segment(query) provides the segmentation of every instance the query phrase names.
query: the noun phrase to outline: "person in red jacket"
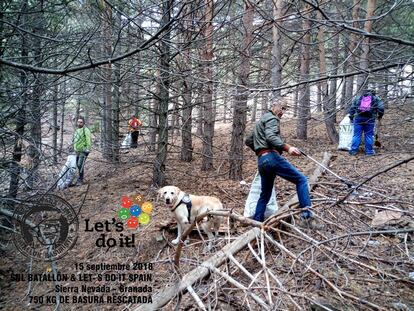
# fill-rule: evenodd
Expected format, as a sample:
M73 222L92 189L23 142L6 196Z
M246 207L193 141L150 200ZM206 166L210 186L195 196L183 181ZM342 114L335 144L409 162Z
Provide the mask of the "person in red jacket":
M142 126L142 122L134 115L132 115L128 122L129 127L129 131L131 134L131 148L137 148L137 143L139 132L140 127Z

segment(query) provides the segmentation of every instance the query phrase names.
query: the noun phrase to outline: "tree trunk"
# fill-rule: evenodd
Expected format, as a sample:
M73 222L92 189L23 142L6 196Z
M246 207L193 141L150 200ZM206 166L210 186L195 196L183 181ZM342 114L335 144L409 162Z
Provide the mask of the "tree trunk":
M52 139L53 155L53 159L54 165L58 163L57 155L58 157L58 145L57 141L58 135L58 128L59 130L58 123L58 107L59 87L57 83L54 87L53 91L52 112L52 119L53 135Z
M253 105L251 111L251 115L250 119L251 123L255 123L256 122L257 110L258 96L255 96L253 100Z
M295 88L294 95L294 99L293 116L296 117L297 117L298 113L298 109L299 93L299 86L298 86L296 87Z
M192 66L190 49L187 47L183 52L183 69L185 73L183 81L183 92L182 97L183 101L182 114L182 127L181 136L182 140L181 153L180 157L182 161L188 162L192 161L193 150L192 141L192 92L193 84L191 80L192 72L191 66ZM191 21L184 21L184 27L183 40L184 44L189 44L192 38L190 26L191 28ZM188 12L191 8L190 6L187 8Z
M259 101L263 96L261 92L254 97L252 110L251 113L251 123L255 123L257 118L258 105ZM257 80L256 81L258 86L260 84L262 77L262 76L261 72L258 72L257 76Z
M28 184L30 188L34 188L34 181L37 179L40 162L40 158L42 151L42 141L41 122L42 108L41 99L44 90L43 83L43 76L40 74L36 74L33 88L31 107L30 111L31 115L30 121L31 125L31 130L30 134L32 141L31 145L29 147L28 153L31 164L28 180ZM41 66L43 61L42 50L42 39L36 36L34 40L34 60L37 66ZM44 31L43 8L43 1L40 1L39 11L33 33L37 35L42 35Z
M172 121L171 119L172 127L172 137L176 137L180 136L180 126L179 107L179 103L175 101L172 114Z
M197 122L197 128L196 132L197 136L202 137L203 135L203 122L204 124L203 118L204 120L203 113L203 104L204 106L203 100L201 95L200 94L197 98L198 104L196 124Z
M202 160L201 170L205 171L213 169L213 147L214 127L213 100L213 43L212 39L213 31L213 14L214 4L213 0L206 0L206 7L204 35L206 45L202 58L205 64L204 70L205 70L206 83L203 104L203 137Z
M135 84L133 88L135 94L134 98L133 107L133 114L143 121L140 116L141 94L144 88L139 84L144 82L141 78L142 69L144 66L143 62L144 62L142 54L138 53L136 56L136 63L134 79ZM136 30L137 42L133 42L137 48L144 40L142 22L143 24L143 18L138 15L135 20ZM139 12L142 10L142 4L140 0L135 3L137 4L136 11ZM129 118L132 113L128 115Z
M329 92L330 91L329 97L329 101L330 117L332 122L336 124L336 113L337 107L336 109L337 97L337 79L333 78L330 82ZM338 32L333 39L333 53L332 58L333 60L332 65L333 69L332 70L331 75L335 76L338 74L339 58L340 51L339 46L339 34ZM335 128L334 131L336 132Z
M61 115L60 130L61 128L60 137L60 142L59 151L59 155L61 155L63 150L64 136L65 121L64 123L65 115L65 105L66 103L64 99L62 102L61 111Z
M317 84L317 101L316 99L317 105L317 111L320 112L322 111L322 92L324 85L323 87L323 82L321 82Z
M346 47L342 49L343 51L343 58L344 60L342 68L342 72L344 75L348 72L348 68L349 64L346 60L348 55L347 50L348 45L349 47L349 40L347 35L345 35L344 38L344 47ZM344 77L341 82L342 83L341 94L340 108L341 110L345 109L347 100L346 96L346 92L348 80Z
M103 122L104 126L103 131L103 157L108 160L112 162L112 146L114 142L114 138L112 136L112 100L113 102L112 93L112 82L111 84L112 76L112 64L108 64L103 67L104 74L103 95L103 99L104 104L103 111ZM106 57L110 57L112 53L112 30L113 26L112 15L112 8L104 1L104 9L102 13L105 24L103 31L103 35L105 39L104 44L104 54Z
M350 34L348 53L347 67L355 66L357 41L357 36L354 32ZM345 106L347 110L350 105L353 97L354 79L354 75L346 78L347 79L346 84L345 99L346 97ZM358 19L359 11L359 6L360 0L354 0L353 3L352 13L353 27L358 29L358 23L356 22L359 18Z
M310 116L310 89L308 84L306 83L300 85L299 90L298 112L297 131L297 138L305 140L307 139L307 123ZM310 44L311 39L310 35L311 27L311 21L305 17L303 20L303 29L306 33L303 39L302 51L300 57L300 80L303 82L309 80L310 64ZM306 12L310 9L310 5L305 5Z
M328 92L329 92L327 80L322 80L319 84L321 88L321 97L323 105L324 111L324 118L325 124L329 138L332 144L337 143L339 138L335 128L335 121L334 114L335 108L332 104L335 102L330 100ZM325 39L324 30L324 26L320 25L318 32L318 40L319 56L320 72L320 76L327 76L326 67L326 60L325 45L324 41ZM320 12L318 12L318 19L322 21L322 16Z
M228 101L229 103L228 99L227 92L225 91L223 91L223 123L227 123L228 119Z
M192 99L191 90L191 86L189 85L190 81L186 78L183 84L183 100L182 121L183 125L182 126L182 130L181 134L182 138L181 157L181 160L187 162L192 162L192 154L193 150L192 141L192 114L191 97Z
M10 168L10 173L9 196L16 199L18 192L18 187L20 175L20 164L22 156L22 138L24 134L24 127L26 123L26 117L27 95L28 89L27 72L21 71L20 74L20 79L21 89L19 98L20 100L20 105L18 113L16 114L15 125L15 140L13 150L12 159L13 161ZM21 45L21 54L23 62L25 63L28 55L28 49L26 36L24 34L20 37L22 38ZM24 0L22 6L22 11L21 24L26 25L28 0Z
M159 124L157 148L156 158L155 159L153 169L153 184L159 187L164 186L166 181L165 170L165 164L167 156L168 134L168 112L169 96L170 74L170 27L166 28L163 34L159 49L161 54L160 57L160 81L159 104ZM163 27L170 22L172 6L173 0L167 0L162 3L162 19L160 27Z
M159 102L159 98L155 98L151 100L151 113L149 119L150 136L149 141L149 151L155 151L156 149L155 147L157 142L158 126L158 120ZM155 87L158 89L154 92L158 95L160 93L159 88L159 84ZM160 77L160 73L159 71L159 75Z
M367 0L367 10L364 27L364 31L367 33L372 33L372 27L373 23L372 18L373 17L376 5L376 0ZM361 64L360 69L363 71L367 71L369 67L370 40L369 37L364 37L362 45ZM368 85L369 74L362 74L358 76L357 83L358 91Z
M261 115L262 115L268 111L269 107L268 103L268 99L266 95L265 97L264 94L261 99Z
M273 16L274 20L272 28L273 42L272 50L271 73L271 82L272 88L276 88L281 86L282 80L282 48L283 42L281 39L281 32L278 26L278 23L282 24L281 19L283 15L283 0L273 0ZM272 99L278 98L281 94L281 90L277 90L272 92Z
M121 70L119 62L114 65L115 67L114 74L116 81L114 85L114 98L111 109L112 111L111 115L112 115L112 145L111 158L113 163L119 163L120 157L120 145L119 138L120 132L119 130L120 122L119 118L121 101L121 94L120 90L121 86ZM121 26L121 17L119 13L117 13L117 21Z
M254 12L252 4L248 1L245 1L244 6L243 24L244 34L240 51L240 70L238 80L237 94L235 97L233 117L233 122L230 152L230 161L229 178L233 180L242 180L242 174L244 138L246 119L248 94L250 64L252 36L253 28L253 18Z

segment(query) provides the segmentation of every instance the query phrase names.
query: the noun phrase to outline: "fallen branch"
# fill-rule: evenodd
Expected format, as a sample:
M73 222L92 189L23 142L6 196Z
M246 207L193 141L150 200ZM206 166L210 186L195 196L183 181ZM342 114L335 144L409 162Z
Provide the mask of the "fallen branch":
M210 273L210 269L207 267L217 267L223 264L227 259L229 254L234 254L242 249L252 240L260 235L260 229L254 228L242 234L242 235L231 243L227 245L221 250L205 261L199 266L185 275L176 283L167 287L155 296L152 304L144 304L133 310L138 311L155 310L162 307L168 303L169 301L201 279L205 277Z
M345 201L348 197L350 195L356 190L366 183L371 180L377 176L387 172L403 164L408 163L413 160L414 160L414 156L413 156L397 162L373 174L365 179L360 183L350 189L344 197L332 204L332 205L328 207L331 208Z

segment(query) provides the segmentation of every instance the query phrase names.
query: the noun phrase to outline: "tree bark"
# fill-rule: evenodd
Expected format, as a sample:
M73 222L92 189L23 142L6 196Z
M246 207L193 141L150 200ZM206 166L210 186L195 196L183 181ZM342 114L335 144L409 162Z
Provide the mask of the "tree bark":
M310 89L308 84L305 83L299 86L298 118L297 125L297 138L305 140L307 139L307 123L310 116ZM302 25L303 25L303 30L306 32L303 38L303 42L302 49L300 57L300 81L306 81L309 79L310 65L310 44L311 39L310 35L311 27L311 22L308 18L304 17ZM308 10L310 9L310 5L305 5L305 9Z
M112 161L112 147L114 143L114 137L112 137L112 100L113 102L112 93L112 64L106 64L103 69L104 73L103 96L103 102L104 106L103 111L103 138L102 136L103 144L103 156L106 160ZM103 10L102 14L104 23L103 35L105 39L104 44L104 54L106 57L110 57L112 53L112 32L113 28L112 13L112 8L105 2L103 2Z
M206 3L205 25L204 32L205 44L206 42L204 53L201 54L205 65L204 70L206 80L203 104L203 137L202 160L202 164L201 169L204 171L213 170L213 147L214 127L213 100L213 42L212 38L213 34L213 20L214 0L207 0Z
M112 102L111 112L112 120L112 125L111 132L112 140L111 144L112 148L111 153L111 161L114 163L119 163L120 159L120 144L119 140L120 132L119 128L120 124L120 120L119 116L120 114L121 98L121 94L120 90L121 86L121 64L117 62L114 66L114 76L115 80L113 94L114 99ZM121 16L119 12L117 12L116 17L116 22L120 28L121 25ZM119 42L121 39L119 37Z
M183 52L183 67L184 75L182 87L183 87L183 92L182 97L183 101L182 114L182 129L181 134L182 142L180 158L183 161L187 162L191 162L193 153L192 138L192 92L193 84L191 80L192 73L191 64L192 66L190 49L187 46ZM184 31L182 36L184 45L189 44L192 38L191 27L191 21L184 21ZM188 2L187 15L191 9L190 1L186 1Z
M356 54L357 40L357 36L355 33L351 33L349 37L348 58L346 64L347 68L351 66L355 67ZM354 75L346 78L345 104L345 108L348 109L351 103L353 97L354 79ZM352 13L353 27L358 29L358 24L356 21L358 20L360 0L354 0L353 3Z
M273 17L274 19L272 28L273 44L272 48L271 73L271 82L272 88L276 88L281 86L282 80L282 50L283 42L281 39L281 32L278 26L278 23L282 24L281 19L283 15L283 0L273 0ZM281 94L281 90L277 90L272 92L273 99L279 98Z
M40 164L40 158L42 151L42 134L41 127L42 105L41 100L44 91L43 82L43 76L40 74L36 74L33 86L32 100L30 107L31 116L30 119L31 128L30 135L32 142L30 146L29 145L28 155L30 159L31 165L29 172L28 184L31 189L35 186L34 183L37 178ZM37 14L36 23L33 29L33 33L37 35L42 35L44 31L43 8L43 1L40 1L39 6L39 11ZM34 60L37 65L41 66L43 62L42 47L42 39L36 36L34 40Z
M166 181L165 170L165 165L167 157L168 135L168 111L169 97L170 75L170 27L167 27L163 35L163 37L160 43L160 81L159 104L159 112L158 135L157 149L156 156L153 167L153 184L159 187L164 186ZM160 27L163 27L170 22L173 0L167 0L162 3L162 18Z
M229 153L230 161L229 178L233 180L241 180L243 171L242 172L243 158L244 136L246 124L247 105L248 95L247 89L249 84L249 76L250 66L251 48L253 28L253 18L254 12L252 4L248 1L245 1L244 6L243 24L244 32L244 36L242 41L240 57L240 69L238 81L237 93L235 97L233 116L233 120L231 141L230 154Z
M367 71L369 67L370 42L370 37L364 37L362 45L361 64L360 69L363 71ZM376 5L376 0L367 0L367 10L364 27L364 31L367 33L372 33L372 27L373 23L372 18L373 17ZM368 85L369 75L367 74L362 74L358 76L357 83L358 91Z
M61 155L63 150L64 137L65 121L64 123L65 115L65 107L66 103L64 99L62 102L61 109L61 115L60 130L61 128L60 136L59 153L59 155ZM63 89L66 90L65 85L63 85Z
M151 111L149 119L150 136L149 139L149 151L155 151L156 149L155 147L157 143L158 125L159 100L158 98L153 98L151 101ZM160 83L157 83L156 87L155 94L159 94L160 92ZM159 69L158 72L158 76L162 75L161 74Z
M10 169L10 173L9 196L13 198L17 198L20 173L20 164L22 157L22 147L23 143L24 127L26 123L27 96L28 88L27 72L21 71L20 76L20 81L21 87L19 96L20 104L19 110L16 116L15 123L15 131L14 144L12 156L12 161ZM28 54L28 49L26 36L23 34L21 37L21 55L24 63L26 61ZM22 25L26 25L28 0L24 0L22 6L22 17L21 21Z
M329 91L328 84L327 80L324 80L319 83L321 90L321 98L324 110L324 120L330 142L334 144L338 143L339 138L335 126L335 114L334 116L335 108L334 103L329 96ZM326 67L326 63L325 42L324 26L320 25L318 32L318 44L319 52L320 76L327 76ZM320 12L318 12L318 19L322 21L322 16Z
M329 105L331 122L336 123L337 89L337 78L332 78L330 82L329 93ZM338 74L339 58L340 51L339 46L339 32L333 38L332 64L332 70L331 75L335 76ZM335 133L336 138L334 139L333 143L337 143L338 137L335 128L333 128ZM330 136L330 137L332 141L332 137Z
M53 155L53 160L54 164L58 164L58 141L57 143L58 135L58 128L59 130L58 123L58 106L59 88L58 84L56 84L53 89L52 113L52 119L53 135L52 139Z

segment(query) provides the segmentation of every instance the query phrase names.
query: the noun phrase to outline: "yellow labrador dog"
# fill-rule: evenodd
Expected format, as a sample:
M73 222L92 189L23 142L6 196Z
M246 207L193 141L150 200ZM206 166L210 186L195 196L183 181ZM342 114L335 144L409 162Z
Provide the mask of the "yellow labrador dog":
M166 186L158 190L158 193L162 198L168 208L173 212L176 219L177 220L178 230L177 238L172 241L173 244L177 244L180 240L182 234L190 223L193 223L197 216L208 211L220 210L223 209L222 204L218 198L209 196L199 196L187 194L175 186ZM221 222L221 217L214 216L200 222L200 226L207 235L210 241L208 249L211 247L211 242L214 238L213 232L217 233Z

